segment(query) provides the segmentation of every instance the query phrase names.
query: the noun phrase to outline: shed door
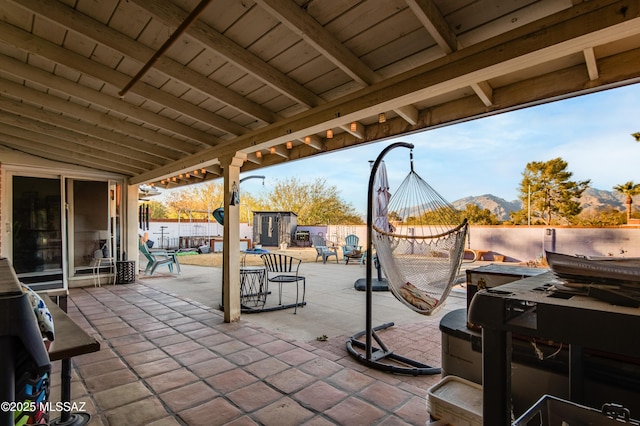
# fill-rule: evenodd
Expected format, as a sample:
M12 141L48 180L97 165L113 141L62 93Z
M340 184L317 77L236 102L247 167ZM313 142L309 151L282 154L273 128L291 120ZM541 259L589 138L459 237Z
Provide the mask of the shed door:
M279 221L277 216L265 216L267 215L261 217L262 224L261 229L261 237L260 241L262 245L267 246L278 246L279 236Z

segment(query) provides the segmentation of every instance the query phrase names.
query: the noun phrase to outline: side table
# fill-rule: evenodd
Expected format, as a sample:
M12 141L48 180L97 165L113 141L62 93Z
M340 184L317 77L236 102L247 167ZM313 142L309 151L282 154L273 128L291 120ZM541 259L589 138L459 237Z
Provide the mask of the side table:
M241 305L243 312L247 309L250 310L263 308L266 302L268 291L266 287L266 268L261 266L245 266L240 268L241 301Z

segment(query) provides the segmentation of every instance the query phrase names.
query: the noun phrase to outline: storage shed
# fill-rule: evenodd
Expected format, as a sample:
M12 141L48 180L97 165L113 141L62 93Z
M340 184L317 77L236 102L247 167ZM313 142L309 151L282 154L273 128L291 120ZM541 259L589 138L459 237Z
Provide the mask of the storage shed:
M288 211L253 211L253 232L254 244L260 244L264 246L279 246L284 243L290 246L297 227L297 216L294 212Z

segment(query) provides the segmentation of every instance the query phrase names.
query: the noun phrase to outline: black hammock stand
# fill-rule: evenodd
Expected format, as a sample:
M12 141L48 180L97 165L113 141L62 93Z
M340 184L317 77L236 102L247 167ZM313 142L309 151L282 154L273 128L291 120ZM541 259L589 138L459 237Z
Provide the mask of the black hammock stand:
M365 330L352 335L346 344L349 354L359 362L369 367L388 372L407 375L432 375L441 373L441 368L431 366L395 353L386 346L377 332L393 326L393 322L373 327L372 322L373 273L371 268L373 255L372 250L374 235L373 200L374 186L378 169L384 157L390 150L400 147L414 149L414 144L399 142L387 147L381 152L371 168L368 190L367 219L366 278L366 319ZM439 299L432 299L425 289L412 286L408 281L403 281L399 291L394 282L398 279L390 280L389 286L395 296L403 303L419 313L429 314L437 309L447 296L454 278L459 269L464 249L460 241L464 242L468 227L466 219L461 224L438 235L424 236L425 240L433 237L441 241L452 235L455 243L446 243L449 257L448 285L439 284ZM423 297L436 302L433 306L424 307L409 304L403 292L405 284L412 287L413 293L420 292ZM425 183L426 190L434 193L438 198L438 204L452 211L455 210L431 188ZM390 232L386 233L377 228L376 241L380 241L381 235L388 238L401 237ZM379 247L389 254L395 249L387 247ZM383 270L392 274L392 278L397 278L393 271L387 271L383 262ZM373 346L374 339L378 346ZM365 336L364 342L360 339ZM380 252L377 259L380 260ZM390 270L390 264L386 263ZM412 280L417 277L413 275Z

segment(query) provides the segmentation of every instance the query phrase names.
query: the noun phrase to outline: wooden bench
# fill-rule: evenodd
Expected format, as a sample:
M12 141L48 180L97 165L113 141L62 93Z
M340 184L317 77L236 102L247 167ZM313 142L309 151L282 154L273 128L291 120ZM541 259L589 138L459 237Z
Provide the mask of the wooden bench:
M471 261L472 262L479 260L484 260L483 256L491 252L490 250L486 250L468 249L464 249L465 254L467 253L471 253L473 257Z

